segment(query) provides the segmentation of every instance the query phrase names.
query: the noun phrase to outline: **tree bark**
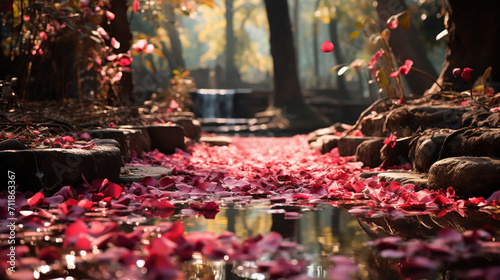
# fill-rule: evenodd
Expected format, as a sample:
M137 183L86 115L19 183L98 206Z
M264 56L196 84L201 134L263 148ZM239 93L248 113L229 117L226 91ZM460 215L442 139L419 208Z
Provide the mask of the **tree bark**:
M469 90L469 84L465 82L460 78L455 78L452 73L454 68L463 68L468 67L473 69L472 74L472 82L481 77L486 69L491 66L492 68L491 78L494 83L500 82L500 56L498 53L498 47L500 44L500 23L497 18L500 13L500 1L496 0L469 1L459 0L449 0L449 18L446 24L449 33L447 43L448 49L445 63L441 73L438 79L438 83L450 86L452 90L459 91ZM428 93L435 93L439 91L439 87L433 86Z
M180 38L179 32L176 25L177 23L175 14L169 2L167 7L164 8L168 16L168 22L166 23L166 27L168 35L170 42L170 50L169 54L171 57L169 60L170 67L172 70L176 69L185 68L185 63L183 57L182 44Z
M294 22L292 32L293 30L294 37L295 53L297 62L299 59L299 34L300 14L300 0L294 0L293 15Z
M325 117L315 112L306 104L302 95L297 72L294 44L291 27L287 0L264 0L265 4L269 23L270 35L270 45L274 68L274 92L270 103L271 107L282 109L285 117L291 119L291 126L313 128L327 125L329 122Z
M389 41L389 43L394 53L399 60L404 63L407 58L414 62L414 67L426 72L433 77L439 76L428 58L425 51L426 49L418 39L417 32L413 25L410 25L410 29L406 31L400 27L396 29L391 30L391 35ZM377 11L380 19L384 24L390 16L391 16L404 11L408 9L404 0L379 0L378 2ZM410 72L406 77L406 81L414 95L421 95L433 85L433 81L426 77L411 70Z
M340 42L340 40L338 34L338 19L336 18L330 18L329 27L329 32L332 42ZM349 92L347 88L344 75L340 76L337 75L337 89L341 92L342 96L350 96ZM339 44L337 44L334 49L333 54L337 65L338 64L342 64L346 63L346 61L341 48ZM338 14L337 17L339 16Z
M314 62L313 67L313 76L314 74L313 83L313 87L317 87L319 83L319 48L320 50L319 44L319 40L318 36L319 30L319 22L318 17L314 16L312 24L313 33L312 35L312 39L313 61ZM320 0L316 0L315 9L316 10L318 10L320 2Z
M226 47L225 52L226 56L225 65L225 85L228 87L234 87L240 82L240 78L239 71L235 63L236 43L236 39L234 34L234 30L233 17L234 16L233 5L234 0L226 0L226 11L225 15L226 19Z
M273 58L274 72L274 97L272 100L272 106L280 108L292 105L296 107L301 106L305 104L301 92L297 72L293 39L289 17L288 5L286 0L265 0L266 7L270 31L270 42L271 54Z
M115 18L108 23L103 23L103 27L109 31L110 36L115 38L120 44L120 48L113 51L117 54L122 53L126 53L131 49L132 41L132 37L127 16L127 0L112 0L111 2L110 11L115 14ZM136 105L137 100L133 93L133 89L132 72L123 72L123 75L119 83L119 88L120 92L116 93L119 97L121 102L125 105ZM103 20L107 21L106 16Z

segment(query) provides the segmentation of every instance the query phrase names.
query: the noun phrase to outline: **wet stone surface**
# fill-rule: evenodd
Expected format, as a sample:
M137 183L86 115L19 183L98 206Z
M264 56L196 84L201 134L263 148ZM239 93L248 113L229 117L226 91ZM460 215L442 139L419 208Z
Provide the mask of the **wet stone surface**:
M100 178L108 178L111 180L118 180L122 161L120 149L116 147L117 143L100 144L90 149L58 149L54 148L46 149L14 150L0 151L0 168L1 172L7 174L7 169L23 176L17 176L18 191L27 191L36 192L42 189L46 189L49 193L54 192L67 185L78 185L82 180L82 175L88 180ZM7 185L4 181L8 177L5 176L0 179Z
M119 183L129 183L138 182L145 177L151 177L157 180L159 180L165 176L170 176L173 172L169 169L164 167L156 166L127 166L122 169L119 179Z
M488 197L500 189L500 158L480 157L454 157L441 160L433 164L429 171L428 187L431 189L446 189L449 187L453 187L457 195L468 197Z
M408 184L412 184L417 185L421 187L426 187L428 183L427 175L426 174L408 171L388 171L377 174L377 176L381 182L398 182L403 185Z

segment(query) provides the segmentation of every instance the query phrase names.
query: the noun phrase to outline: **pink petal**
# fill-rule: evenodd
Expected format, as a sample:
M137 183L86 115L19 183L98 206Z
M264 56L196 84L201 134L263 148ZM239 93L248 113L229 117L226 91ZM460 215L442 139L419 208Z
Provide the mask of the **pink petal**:
M133 6L133 12L136 13L137 13L138 9L139 11L140 6L140 2L138 0L134 0L133 3L132 8Z
M39 192L38 191L35 195L27 200L28 202L31 206L35 206L42 202L43 202L44 198L45 197L43 193Z
M106 17L110 20L114 20L115 16L115 14L109 11L106 11Z
M111 45L114 47L112 48L119 49L121 44L113 37L112 39L111 37Z
M322 44L321 49L321 51L326 53L328 52L332 52L334 50L334 46L332 42L328 41L326 41Z
M147 52L148 54L153 52L155 48L153 44L148 44L145 50L146 54Z
M123 187L111 182L108 182L108 183L104 191L102 192L104 196L107 196L112 198L115 199L119 198L121 194L123 191Z

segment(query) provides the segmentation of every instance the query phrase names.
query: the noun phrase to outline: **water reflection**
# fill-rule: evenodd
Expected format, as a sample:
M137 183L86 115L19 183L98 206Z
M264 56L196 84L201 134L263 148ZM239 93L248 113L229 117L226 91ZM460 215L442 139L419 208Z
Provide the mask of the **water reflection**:
M356 263L362 263L361 257L371 250L362 245L368 240L355 218L346 211L327 204L321 204L315 207L281 206L273 206L268 203L260 201L256 201L242 207L236 207L231 203L221 208L215 219L209 220L202 217L190 216L184 223L186 232L197 232L210 231L218 234L228 231L235 232L238 237L244 239L261 234L266 234L273 231L281 234L286 241L295 242L303 246L310 262L307 271L308 276L317 279L326 279L327 275L326 271L332 264L327 261L327 257L340 254L354 257ZM233 265L231 269L226 268L223 274L226 278L213 278L216 279L263 279L264 275L257 273L250 268L256 265L248 262ZM367 273L357 271L362 275Z

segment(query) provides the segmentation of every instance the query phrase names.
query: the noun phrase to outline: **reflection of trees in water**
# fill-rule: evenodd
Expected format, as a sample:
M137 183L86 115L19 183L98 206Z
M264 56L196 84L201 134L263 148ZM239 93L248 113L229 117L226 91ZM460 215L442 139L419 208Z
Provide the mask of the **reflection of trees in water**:
M249 208L245 207L241 209L238 209L235 213L235 222L234 227L236 235L244 238L258 235L267 233L271 231L272 219L266 208L254 207Z

